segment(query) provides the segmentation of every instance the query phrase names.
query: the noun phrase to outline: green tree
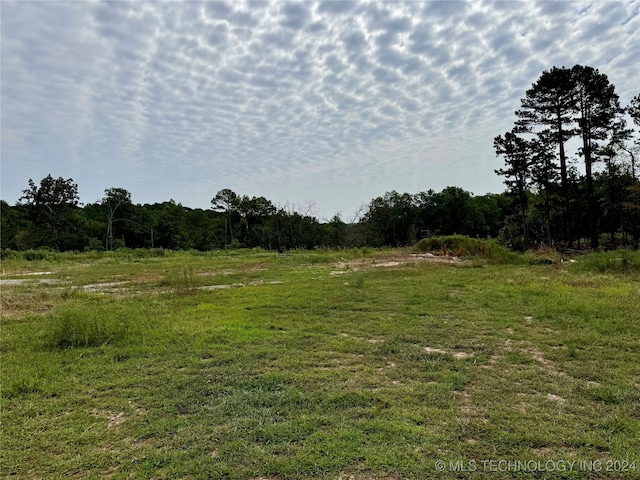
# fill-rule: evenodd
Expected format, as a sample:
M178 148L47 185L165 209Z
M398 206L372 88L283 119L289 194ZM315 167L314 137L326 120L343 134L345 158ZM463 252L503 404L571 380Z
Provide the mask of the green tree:
M555 230L555 226L553 221L555 206L555 194L558 177L558 169L554 162L555 158L553 150L553 143L548 136L539 133L538 137L530 142L530 149L532 157L531 166L531 175L534 188L539 198L534 207L542 210L541 214L542 218L542 231L537 234L537 239L542 240L548 244L552 244L557 235L554 234Z
M627 111L632 118L635 125L640 127L640 94L637 94L631 101L628 107L627 106Z
M433 208L434 213L437 220L437 233L446 235L455 234L474 236L478 235L481 229L480 226L484 221L482 214L478 209L471 193L459 187L448 186L438 193L434 195Z
M249 197L245 195L237 201L237 210L240 217L240 235L244 246L249 247L261 246L265 241L268 246L267 248L271 249L271 243L273 239L273 233L269 227L269 220L271 216L275 214L277 210L271 201L263 197Z
M629 220L630 229L634 239L634 245L637 249L640 238L640 182L637 182L633 185L627 187L627 197L625 202L623 202L623 207Z
M16 242L19 231L26 231L28 227L19 206L15 207L11 207L8 203L3 200L0 200L0 248L16 249L19 248Z
M240 202L240 199L236 193L229 189L223 189L218 192L215 197L211 200L212 208L215 212L223 213L225 217L225 230L224 237L225 249L227 245L227 233L229 233L230 239L230 243L234 240L233 232L233 217L237 215Z
M107 250L112 250L113 246L113 225L115 221L124 219L116 219L115 217L116 211L120 208L131 204L131 194L126 189L120 188L110 188L105 190L105 195L101 202L106 211L107 218L106 247Z
M630 162L630 173L634 179L636 176L636 158L640 150L640 136L635 139L632 145L623 145L623 150L628 154ZM637 133L640 134L640 94L639 94L633 98L626 110L632 119L633 123L636 125Z
M347 235L348 231L348 227L346 223L342 220L339 214L336 214L327 225L328 228L327 233L328 237L326 242L328 246L340 248L346 246Z
M473 236L490 237L497 237L501 228L505 218L511 211L510 205L512 200L502 194L486 194L481 196L475 196L471 198L472 207L478 214L479 221L475 226Z
M362 220L369 224L374 236L373 245L383 245L398 246L412 242L417 239L418 228L416 222L418 215L418 209L413 196L407 193L401 194L395 191L385 193L384 197L377 197L370 202L368 211Z
M65 180L61 177L56 179L49 175L42 179L39 186L31 179L29 179L29 188L25 189L20 200L28 209L30 218L41 234L39 240L40 244L52 246L61 249L68 249L73 225L73 214L79 205L78 186L71 178Z
M619 104L619 98L615 91L614 85L610 83L606 75L591 67L577 65L572 68L576 89L576 118L582 143L580 153L584 159L586 176L586 187L587 191L590 241L592 248L597 248L599 244L598 229L598 207L593 186L593 165L602 151L602 142L607 140L611 141L615 132L625 131L620 125L622 110Z
M495 173L505 177L504 182L513 196L518 199L518 203L520 210L520 220L525 244L528 244L528 228L527 224L528 206L528 192L532 179L532 174L531 167L532 163L531 156L531 144L526 140L520 137L513 131L506 132L504 136L499 136L494 139L494 148L498 156L503 156L505 159L506 169L495 170Z
M571 223L569 218L570 204L570 189L568 173L567 156L565 150L565 143L576 134L573 124L572 115L576 107L575 84L575 78L571 69L554 67L550 70L543 72L539 78L526 93L526 97L521 100L521 109L516 112L516 130L521 133L531 133L541 136L540 141L551 141L557 146L560 166L561 194L563 201L564 240L568 242L572 241Z

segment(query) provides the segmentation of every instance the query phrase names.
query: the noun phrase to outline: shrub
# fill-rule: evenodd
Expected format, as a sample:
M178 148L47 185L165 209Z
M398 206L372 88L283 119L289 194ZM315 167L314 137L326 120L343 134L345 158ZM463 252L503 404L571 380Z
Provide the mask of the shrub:
M241 248L241 244L238 239L233 239L227 246L228 249L236 250Z
M104 251L105 249L103 244L102 241L96 238L90 238L89 241L88 245L86 248L87 251Z
M20 252L15 251L11 249L4 249L0 250L0 259L4 260L11 259L17 259L21 257Z

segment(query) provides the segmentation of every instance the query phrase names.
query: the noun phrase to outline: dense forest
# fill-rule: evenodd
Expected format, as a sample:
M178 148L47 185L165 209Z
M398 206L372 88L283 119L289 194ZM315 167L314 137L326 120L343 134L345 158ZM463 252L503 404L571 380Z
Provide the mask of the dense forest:
M19 201L12 206L0 200L2 249L22 250L45 247L61 250L108 250L122 247L208 250L239 247L273 249L408 245L425 236L459 234L475 237L495 237L511 248L522 250L542 245L564 248L596 249L623 246L637 247L640 240L640 184L637 159L640 151L640 94L625 108L621 107L614 87L605 75L590 67L577 65L572 68L555 68L544 72L526 93L515 116L513 129L494 139L495 153L504 159L505 166L495 173L504 177L505 193L476 196L458 187L448 187L439 192L431 190L415 194L390 192L372 200L358 217L347 223L337 215L326 224L301 209L275 205L266 198L240 195L228 189L221 190L211 199L211 209L191 209L173 201L153 204L132 204L130 191L120 188L108 188L99 202L81 205L77 185L73 180L48 176L38 183L30 180ZM576 144L575 153L568 146Z

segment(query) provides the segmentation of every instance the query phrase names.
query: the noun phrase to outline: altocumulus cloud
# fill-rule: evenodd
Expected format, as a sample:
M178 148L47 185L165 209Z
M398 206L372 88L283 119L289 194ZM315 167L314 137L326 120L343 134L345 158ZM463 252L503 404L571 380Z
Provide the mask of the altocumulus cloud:
M640 58L640 2L618 2L354 2L348 1L312 2L2 2L2 199L16 201L30 177L37 181L48 174L75 178L84 202L97 201L106 187L125 187L139 203L173 199L191 207L208 208L210 199L222 188L231 188L238 193L265 196L276 202L315 200L321 218L341 211L346 218L360 204L391 189L410 192L455 185L479 194L503 189L493 170L501 166L492 149L492 138L510 128L520 98L542 71L556 65L590 64L608 75L625 104L637 93Z

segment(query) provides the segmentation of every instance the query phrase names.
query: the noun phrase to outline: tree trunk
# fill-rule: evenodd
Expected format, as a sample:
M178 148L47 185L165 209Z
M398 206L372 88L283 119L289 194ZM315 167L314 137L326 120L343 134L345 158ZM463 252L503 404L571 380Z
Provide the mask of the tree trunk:
M570 201L568 187L568 178L566 162L566 156L564 148L564 133L562 127L561 112L559 108L557 112L558 136L560 163L561 177L561 191L563 199L563 217L565 241L568 247L573 241L571 229L571 225L569 212L570 208Z
M597 228L597 206L593 190L592 162L590 141L587 133L588 129L583 124L583 152L585 159L586 181L588 201L588 211L591 248L594 249L598 248L599 242Z

